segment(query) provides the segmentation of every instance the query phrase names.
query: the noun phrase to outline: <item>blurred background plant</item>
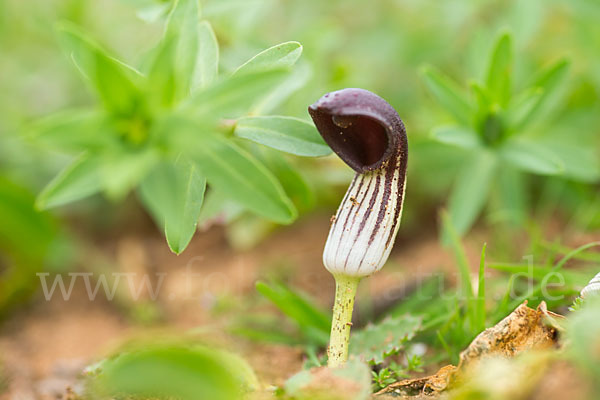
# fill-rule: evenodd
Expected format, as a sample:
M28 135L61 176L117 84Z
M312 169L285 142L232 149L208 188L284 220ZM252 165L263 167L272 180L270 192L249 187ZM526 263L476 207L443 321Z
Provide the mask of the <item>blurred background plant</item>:
M456 121L457 125L436 126L432 131L432 135L436 140L468 150L450 196L448 206L451 219L458 232L463 235L471 226L488 201L489 192L494 189L499 195L494 216L521 227L527 215L527 192L521 172L552 176L563 175L576 181L595 182L600 176L600 167L595 149L585 142L573 141L571 131L567 126L561 133L560 123L554 118L557 113L552 107L557 105L559 92L568 70L568 62L563 58L539 73L530 86L513 96L513 41L511 33L502 33L491 51L483 81L473 80L470 84L473 95L468 98L461 87L442 73L431 67L423 68L422 75L431 92ZM542 127L536 132L535 123L539 120L543 121Z
M170 9L163 38L151 51L149 65L140 72L112 57L74 24L61 23L57 30L68 55L101 102L103 108L64 111L37 121L30 127L32 140L63 150L75 152L76 157L46 187L37 199L38 208L44 209L69 203L103 191L109 199L122 201L132 188L137 188L142 203L164 233L171 250L178 254L186 248L194 233L200 216L206 184L220 195L220 204L230 199L247 209L273 221L287 224L295 219L297 212L279 180L234 137L239 137L302 156L326 155L330 151L311 125L301 120L287 117L247 117L235 121L230 119L241 113L257 114L258 109L273 102L273 96L285 97L287 92L273 91L286 75L286 68L294 64L303 49L298 42L287 42L261 52L223 79L218 79L219 48L213 31L208 21L201 21L199 5L194 0L180 0ZM273 169L279 172L288 188L304 182L282 157L264 156Z
M431 2L378 1L366 9L357 2L300 3L259 0L248 1L202 1L201 16L212 25L220 46L217 60L203 48L202 62L226 76L258 52L283 40L298 40L305 49L303 57L269 101L260 103L259 111L306 118L305 106L324 92L348 86L366 87L380 94L398 108L411 133L411 182L420 182L412 186L404 224L417 230L433 209L443 203L454 181L448 206L456 229L462 234L468 230L482 209L489 224L508 223L521 227L536 217L530 211L550 208L588 229L596 227L599 217L592 206L597 198L598 163L595 124L598 119L598 56L594 50L598 33L592 17L599 14L598 6L584 1L477 2L465 1L449 6ZM108 1L101 6L76 0L65 2L47 2L28 13L21 12L22 3L9 0L2 5L5 56L2 62L3 92L11 95L1 104L3 165L36 191L69 159L67 155L43 148L39 142L22 144L23 123L56 110L83 109L95 116L89 94L78 82L78 75L59 51L55 23L66 19L86 28L130 65L137 65L146 76L154 63L156 78L149 84L134 82L140 75L116 62L123 85L110 85L99 92L105 108L113 117L112 127L130 147L136 132L157 130L157 117L180 102L188 82L178 82L177 93L165 94L158 86L168 83L168 53L173 51L173 37L162 37L164 23L170 19L172 2L146 0ZM327 194L321 195L323 186L344 180L348 173L334 161L293 159L291 164L302 165L303 176L276 155L279 166L270 168L282 183L296 179L284 189L300 209L309 210L316 205L327 205ZM112 199L122 199L160 159L138 149L126 159L130 174L106 172L107 177L98 180ZM254 244L242 242L246 231L268 232L271 228L245 212L249 205L227 204L222 210L207 210L202 221L227 221L242 247ZM110 134L91 135L94 129L107 129L88 124L79 135L64 132L63 139L77 137L79 149L99 144L83 141L86 134L109 142ZM135 110L118 110L108 97L110 88L122 90ZM291 220L293 213L282 204L278 221ZM502 28L513 33L502 36L495 48L495 39ZM57 204L49 195L42 196L42 205ZM81 37L77 31L66 27L64 36ZM519 169L553 177L518 174ZM213 45L207 21L202 25ZM475 77L464 85L449 83ZM81 114L52 116L77 119ZM471 169L469 159L483 164ZM452 119L464 125L447 127ZM76 45L85 48L88 38ZM152 104L140 104L139 97ZM105 13L118 19L102 18ZM245 111L258 111L248 105ZM107 55L98 47L98 55ZM121 164L109 162L115 169Z

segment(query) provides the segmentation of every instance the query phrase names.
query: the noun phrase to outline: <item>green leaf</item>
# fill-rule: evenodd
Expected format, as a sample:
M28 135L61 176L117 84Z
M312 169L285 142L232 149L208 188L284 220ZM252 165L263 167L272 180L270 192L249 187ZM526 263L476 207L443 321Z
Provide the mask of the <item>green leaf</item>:
M287 316L296 322L303 332L320 345L326 345L327 343L331 327L330 316L319 309L304 295L295 292L281 284L273 283L269 285L262 282L257 282L256 288L259 293L269 300L282 312Z
M432 129L431 134L432 138L437 141L443 143L467 149L475 149L481 145L478 135L470 129L459 126L439 126Z
M494 219L504 222L509 222L519 226L525 221L527 214L527 183L523 173L508 165L506 165L499 171L497 183L497 192L499 203L499 210Z
M165 2L159 4L154 4L152 3L145 5L138 9L136 16L143 21L149 24L155 23L166 18L171 8L171 3Z
M136 152L121 151L116 150L98 157L101 164L100 177L104 191L109 198L116 201L120 201L128 194L130 190L137 186L145 176L159 160L159 156L156 150L151 148Z
M134 82L137 74L134 69L108 55L98 44L73 24L63 23L58 28L63 45L75 64L81 72L90 82L107 109L111 112L118 115L129 115L139 109L142 98L139 90Z
M56 235L56 228L55 223L48 213L39 213L34 206L35 196L24 187L0 175L0 218L2 222L0 226L0 248L5 255L16 255L20 258L26 259L32 263L41 262L44 258L47 248Z
M421 318L407 314L399 317L389 317L376 324L370 324L360 331L356 331L351 335L349 347L350 353L358 357L362 360L375 364L379 364L384 362L386 358L403 350L405 346L421 329Z
M467 126L471 125L474 111L472 106L466 97L463 90L452 80L429 65L422 69L421 74L427 86L431 92L445 109L455 117L457 121Z
M532 119L544 95L544 90L540 88L536 87L527 90L512 100L506 112L507 114L507 121L508 129L517 134L523 133L522 131Z
M284 79L288 72L284 70L272 70L243 74L239 74L219 82L193 95L190 100L185 103L180 111L182 115L190 116L200 119L211 118L215 120L225 117L237 117L247 112L253 104L257 103Z
M230 141L216 134L197 135L195 124L180 120L180 123L172 123L168 129L172 131L178 131L188 130L189 132L186 136L192 139L182 141L188 148L183 148L183 144L180 145L198 165L202 173L207 179L209 184L228 197L253 212L273 221L284 224L291 223L297 216L297 211L280 184L270 171L250 154Z
M261 71L275 69L288 68L294 65L302 53L302 46L300 43L291 41L292 42L285 42L267 49L256 55L241 66L233 73L236 74Z
M548 113L550 107L557 99L559 94L559 90L567 75L569 63L566 59L562 59L540 73L533 82L531 87L515 98L511 103L507 111L511 131L518 133L528 125L540 119L543 115Z
M153 62L150 68L147 81L148 85L149 98L152 104L161 107L169 108L173 105L176 99L179 84L176 70L173 64L176 53L176 40L172 37L165 37L159 46Z
M225 234L229 245L234 250L241 251L248 250L256 246L275 230L276 224L258 215L247 212L243 212L228 224Z
M543 95L538 104L536 109L532 113L532 117L539 118L544 114L548 113L553 103L555 103L560 95L560 90L567 77L570 64L569 60L565 59L561 59L540 73L534 80L532 86L541 88L543 91Z
M38 197L36 203L36 207L40 209L45 209L62 205L76 201L89 196L98 192L102 189L101 170L101 164L98 159L87 154L82 154L56 176L46 187Z
M281 153L265 148L259 158L281 183L286 193L300 211L310 209L314 206L315 200L315 196L312 189L300 172L289 163Z
M550 67L538 74L532 83L532 87L525 91L511 102L508 111L512 130L517 132L537 120L540 120L543 115L547 114L553 102L554 104L560 95L559 90L567 75L569 63L566 59L561 59Z
M101 113L95 110L83 109L73 109L52 114L36 121L26 128L27 136L36 142L51 148L63 151L80 152L86 150L95 150L106 147L115 143L115 138L114 134L107 125L107 118Z
M212 220L216 220L224 225L228 225L245 212L244 207L228 198L225 194L219 192L212 187L205 196L202 208L200 212L198 224L202 227L205 224L210 224Z
M473 93L474 93L477 104L480 109L485 110L489 109L493 104L491 97L490 99L490 94L487 88L482 86L481 84L475 81L470 81L469 85Z
M291 117L275 116L266 116L262 117L246 117L238 119L234 132L236 136L250 140L278 150L301 156L321 156L330 154L331 150L319 134L314 125L303 120Z
M172 40L174 43L174 50L172 53L171 63L173 71L173 75L176 79L176 91L178 99L184 98L190 93L199 55L200 39L200 4L198 0L176 0L168 17L164 39L168 41Z
M472 159L465 163L454 185L449 201L449 214L453 225L460 235L466 233L470 228L479 214L486 202L494 176L496 168L496 159L494 155L487 152L483 151L473 155Z
M505 106L510 98L511 92L511 82L513 61L512 58L512 35L508 32L504 32L499 37L490 56L486 82L487 87L493 97L500 105Z
M597 182L600 178L600 160L597 148L592 144L587 145L585 142L573 141L571 137L562 139L544 140L543 147L560 159L564 168L564 175L585 182Z
M501 148L500 153L501 157L515 167L524 171L542 175L558 175L564 173L564 163L553 151L546 147L543 143L520 139L521 140L510 140Z
M291 96L295 92L305 86L311 76L312 72L310 65L307 63L303 63L293 69L289 76L257 104L253 108L250 115L258 115L270 113Z
M0 175L0 240L0 252L2 256L2 270L0 274L0 320L17 305L23 305L35 291L39 289L39 280L35 273L43 271L48 267L48 260L52 258L51 253L56 250L57 235L58 231L56 223L48 213L39 213L34 206L34 196L25 188Z
M154 169L142 182L140 186L140 195L145 206L150 211L156 222L164 231L169 247L174 253L179 254L186 248L195 232L203 202L206 184L206 180L199 174L197 166L187 160L179 158L176 162L164 162L157 165Z
M208 347L192 346L181 344L166 345L158 344L149 344L101 362L97 377L91 379L90 390L101 397L132 396L171 398L186 400L208 399L223 400L233 400L243 396L244 386L250 386L254 384L248 381L256 378L241 376L245 374L239 369L245 364L244 371L251 371L245 362L239 358L231 359L229 354Z
M192 91L204 88L210 85L217 79L219 59L219 49L216 37L211 25L208 21L203 21L198 25L199 47L198 55L197 57L192 86Z
M198 22L195 18L189 20L185 20L179 30L171 25L160 44L149 73L148 80L150 91L158 100L157 104L169 107L176 101L186 97L192 92L210 85L217 78L219 51L215 35L210 25L207 21ZM177 3L177 7L189 8L195 2L188 0L184 0Z
M186 35L193 33L201 15L201 6L199 0L174 0L166 22L166 34L174 33L178 34L180 33Z

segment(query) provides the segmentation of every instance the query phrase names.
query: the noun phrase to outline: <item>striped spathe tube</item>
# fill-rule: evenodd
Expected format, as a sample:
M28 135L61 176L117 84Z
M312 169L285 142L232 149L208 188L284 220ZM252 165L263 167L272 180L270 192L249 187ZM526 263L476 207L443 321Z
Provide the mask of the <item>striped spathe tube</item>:
M360 278L367 276L381 269L389 255L399 228L405 189L408 146L405 127L397 112L381 97L362 89L346 89L326 94L309 108L309 112L320 134L336 154L357 173L354 177L333 220L323 254L324 265L334 276L342 275Z

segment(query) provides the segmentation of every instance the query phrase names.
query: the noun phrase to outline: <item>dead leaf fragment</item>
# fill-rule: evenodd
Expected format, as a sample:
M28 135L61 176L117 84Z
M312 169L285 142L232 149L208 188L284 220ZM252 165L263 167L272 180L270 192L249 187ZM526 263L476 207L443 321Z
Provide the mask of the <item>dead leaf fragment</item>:
M526 350L539 349L546 349L557 345L557 326L549 322L549 318L556 320L564 318L559 315L548 311L544 301L535 309L529 308L526 300L508 316L493 327L487 329L478 335L468 347L460 355L459 369L475 361L479 361L483 358L492 357L501 357L510 358Z
M394 383L379 391L376 395L395 394L395 395L406 396L430 395L438 393L446 389L449 383L451 377L458 368L452 365L447 365L439 370L436 374L427 377L412 379L407 379Z

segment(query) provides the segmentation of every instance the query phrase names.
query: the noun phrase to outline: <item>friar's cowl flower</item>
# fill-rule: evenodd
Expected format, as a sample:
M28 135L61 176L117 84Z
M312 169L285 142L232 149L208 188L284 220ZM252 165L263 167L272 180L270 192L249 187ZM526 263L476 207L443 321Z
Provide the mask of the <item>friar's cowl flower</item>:
M367 276L379 270L387 260L399 228L404 194L407 159L407 139L404 125L397 113L386 101L371 92L360 89L346 89L327 94L309 108L309 113L322 136L336 154L357 172L334 218L326 244L323 259L326 268L333 274L342 274L360 277Z
M405 127L397 112L381 97L362 89L345 89L325 95L309 108L309 112L320 134L336 154L357 173L352 181L333 220L323 255L324 265L336 278L336 300L334 306L334 317L329 349L329 366L337 366L344 363L347 358L351 316L358 280L381 269L389 255L399 228L405 187L408 147Z

